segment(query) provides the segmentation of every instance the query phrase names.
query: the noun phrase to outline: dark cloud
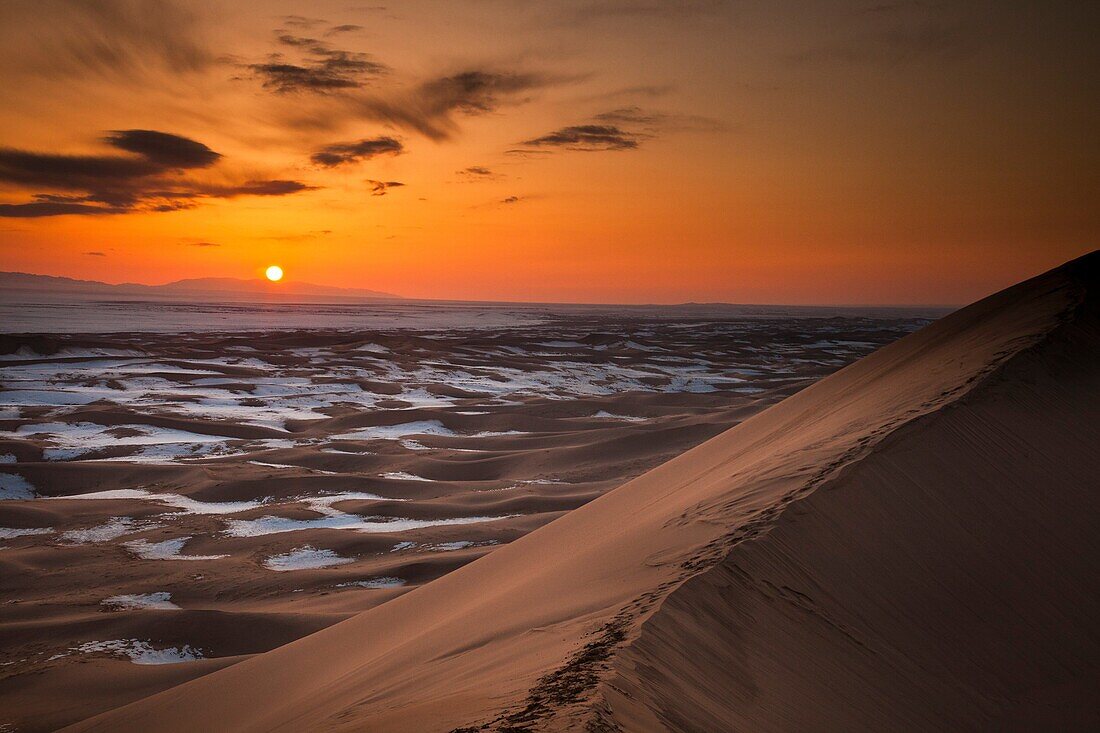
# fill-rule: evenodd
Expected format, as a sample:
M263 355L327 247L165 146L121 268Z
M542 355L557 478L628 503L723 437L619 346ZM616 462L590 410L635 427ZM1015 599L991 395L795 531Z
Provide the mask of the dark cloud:
M263 86L278 93L286 93L302 91L324 92L336 89L354 88L361 85L357 80L338 74L333 74L322 69L312 68L286 63L251 64L250 69L263 79Z
M284 33L277 35L277 43L292 49L302 58L295 60L289 60L279 53L272 54L265 62L252 64L246 66L260 79L263 87L279 94L299 92L328 93L362 87L370 80L389 71L388 67L374 60L369 54L336 49L324 41L314 38Z
M511 154L524 155L560 150L588 151L633 150L638 148L644 140L652 139L663 133L688 131L711 132L725 129L724 125L714 120L699 116L674 114L645 110L637 106L629 106L615 109L594 115L589 123L565 127L540 137L522 142L523 148L506 151Z
M358 31L363 30L363 26L352 24L342 24L340 25L334 26L326 31L325 35L328 36Z
M163 165L167 168L200 168L209 166L217 162L222 156L203 144L187 138L163 132L137 129L131 130L114 131L104 139L105 142L119 149L136 154L155 164Z
M33 202L18 204L0 204L0 217L11 218L36 218L71 214L86 215L98 215L124 213L125 209L70 203Z
M0 183L49 191L33 194L30 202L0 204L0 217L31 218L64 215L105 215L139 211L166 212L194 207L197 199L288 195L313 188L302 182L282 179L252 180L230 185L196 181L181 175L184 171L211 167L221 159L220 155L202 143L180 136L152 130L121 130L110 133L103 141L129 155L67 155L0 148Z
M522 200L519 196L512 195L501 200L500 203L505 204L513 204L518 202Z
M106 257L106 253L99 251L87 251L82 254L87 256Z
M134 179L162 173L165 168L147 159L115 156L73 155L38 153L0 147L0 182L13 183L67 190L76 190L127 182Z
M214 242L202 241L197 242L190 242L184 243L188 246L200 247L204 248L215 247L219 247L222 245Z
M194 190L196 196L206 196L220 198L234 198L240 196L282 196L309 190L314 190L318 188L295 180L273 179L275 180L251 180L237 186L197 186Z
M501 105L503 99L527 92L543 84L545 80L533 74L504 74L481 71L468 71L428 81L421 86L419 92L428 107L448 112L456 110L469 114L479 114L493 111Z
M403 144L395 138L389 137L379 137L370 139L363 139L355 142L335 143L324 147L311 155L312 163L326 167L333 167L369 159L382 155L400 155L404 150Z
M481 180L495 179L499 176L490 169L483 166L471 166L456 172L457 174L470 179Z
M390 188L401 187L405 186L405 183L394 181L380 181L367 179L365 182L370 186L372 196L385 196Z
M525 141L522 145L538 148L553 148L583 151L630 150L638 148L640 135L626 131L615 125L586 124L565 127L540 137Z
M244 65L268 90L280 95L295 93L308 94L314 101L285 107L283 122L289 127L304 131L335 130L354 122L370 121L384 123L397 128L413 130L434 140L449 139L457 130L455 115L480 115L493 112L506 105L525 103L536 90L569 80L562 77L553 78L542 74L491 70L474 68L426 79L414 86L378 90L373 82L392 71L388 66L365 53L341 50L319 37L283 31L276 31L275 39L281 50L261 61ZM333 27L324 33L325 37L347 32L358 26L347 25Z
M328 51L327 45L323 42L315 38L298 36L284 33L285 34L277 34L276 39L279 44L293 47L320 54Z

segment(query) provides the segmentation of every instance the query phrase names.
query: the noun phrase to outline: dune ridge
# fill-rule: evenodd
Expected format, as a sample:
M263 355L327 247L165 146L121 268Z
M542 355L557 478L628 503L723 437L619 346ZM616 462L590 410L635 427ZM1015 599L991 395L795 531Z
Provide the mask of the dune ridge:
M1094 361L1100 339L1096 287L1100 256L1094 253L972 305L859 361L642 476L439 580L295 642L73 726L68 730L370 730L375 731L1028 729L1045 722L1064 729L1087 729L1100 719L1089 697L1097 681L1099 584L1095 574L1100 376Z

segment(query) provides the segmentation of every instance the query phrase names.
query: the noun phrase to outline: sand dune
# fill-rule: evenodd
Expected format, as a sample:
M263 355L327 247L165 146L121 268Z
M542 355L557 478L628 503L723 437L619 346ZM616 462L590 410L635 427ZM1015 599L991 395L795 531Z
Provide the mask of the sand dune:
M259 335L243 330L210 333L0 334L0 726L28 732L54 730L296 640L415 589L508 544L928 322L920 312L872 314L819 309L809 314L706 317L656 311L657 319L606 309L520 329L484 324L469 330L280 330ZM113 602L125 598L163 598L170 607ZM173 667L172 673L144 664L151 657Z
M1100 720L1094 697L1100 663L1098 549L1100 375L1097 277L1100 256L1094 254L975 304L885 348L569 514L423 587L293 643L73 726L72 730L351 730L394 731L506 730L863 730L1094 729Z

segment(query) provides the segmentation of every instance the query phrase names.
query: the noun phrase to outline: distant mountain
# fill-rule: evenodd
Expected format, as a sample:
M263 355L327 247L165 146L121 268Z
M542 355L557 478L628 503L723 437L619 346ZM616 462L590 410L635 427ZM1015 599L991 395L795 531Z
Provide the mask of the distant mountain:
M14 272L0 272L0 291L31 292L42 295L94 295L128 297L147 297L169 299L183 297L198 297L202 299L237 300L256 297L282 299L402 299L398 295L366 289L344 288L291 281L274 283L262 279L204 278L185 279L161 285L146 285L134 283L110 284L96 281Z
M196 278L176 281L157 287L174 291L186 290L191 291L222 292L278 293L312 295L327 295L343 297L368 298L382 298L393 299L402 297L393 294L366 289L345 288L297 282L287 282L273 283L264 279L254 279L248 280L232 278Z

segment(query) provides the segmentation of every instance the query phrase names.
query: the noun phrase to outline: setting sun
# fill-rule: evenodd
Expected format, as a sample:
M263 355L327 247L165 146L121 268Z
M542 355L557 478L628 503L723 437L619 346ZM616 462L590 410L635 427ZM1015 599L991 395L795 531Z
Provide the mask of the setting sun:
M275 282L279 282L283 277L284 273L282 268L277 265L271 265L266 269L265 274L268 280Z

